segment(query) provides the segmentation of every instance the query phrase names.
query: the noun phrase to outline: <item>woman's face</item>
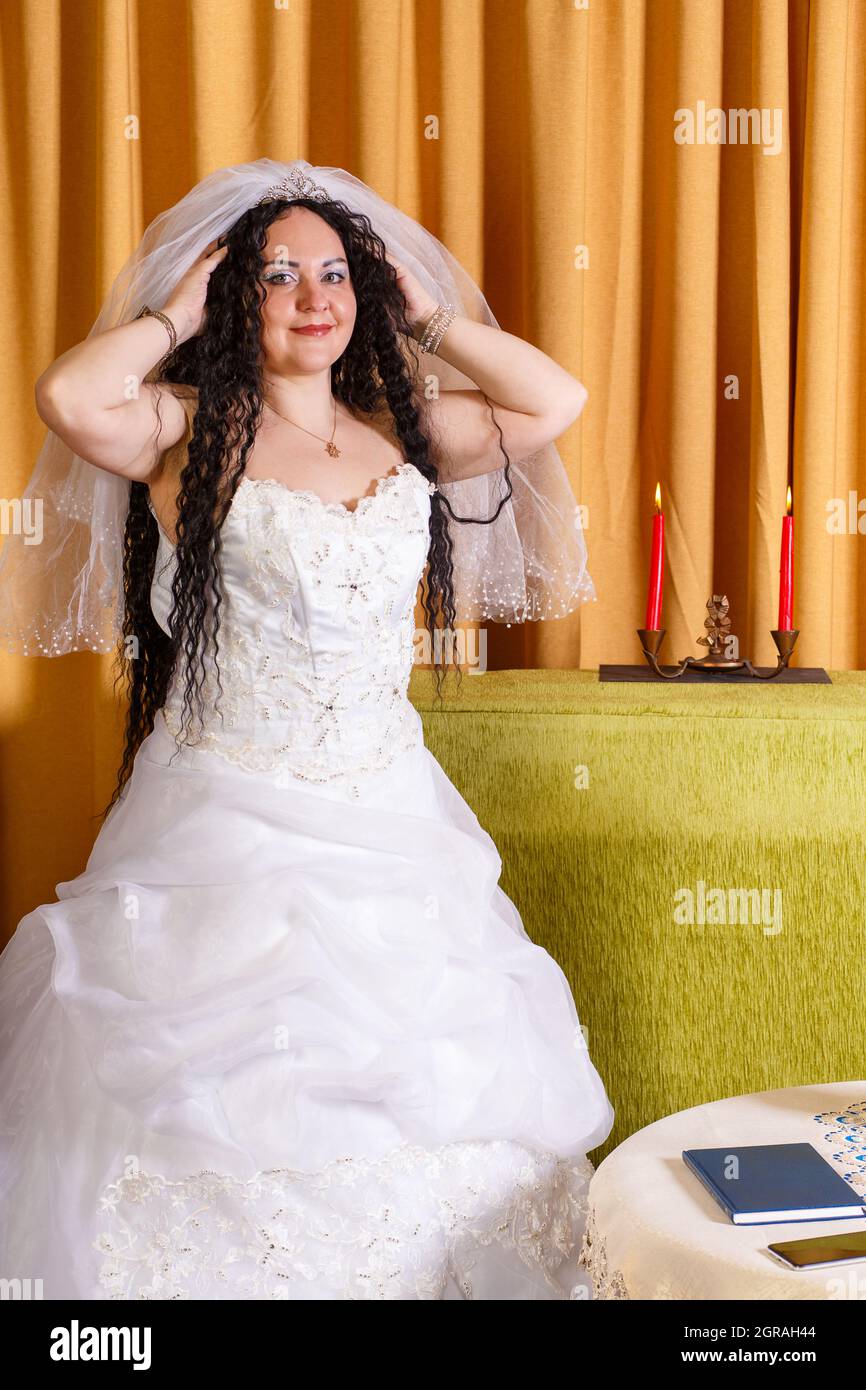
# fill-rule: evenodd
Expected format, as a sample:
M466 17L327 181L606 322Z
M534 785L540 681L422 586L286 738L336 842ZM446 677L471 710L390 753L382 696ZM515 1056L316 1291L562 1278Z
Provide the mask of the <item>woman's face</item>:
M351 339L356 317L356 300L341 239L330 225L307 208L292 208L270 225L263 255L266 263L261 276L267 292L262 309L262 343L266 370L283 375L306 375L326 370L341 356ZM328 330L315 333L299 331L316 324Z

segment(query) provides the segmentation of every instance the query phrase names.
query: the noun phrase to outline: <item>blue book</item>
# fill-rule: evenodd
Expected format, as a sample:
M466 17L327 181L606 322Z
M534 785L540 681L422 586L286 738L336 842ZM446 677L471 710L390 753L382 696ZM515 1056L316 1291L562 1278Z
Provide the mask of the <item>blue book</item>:
M820 1153L808 1142L684 1150L682 1158L736 1225L862 1218L866 1218L866 1203Z

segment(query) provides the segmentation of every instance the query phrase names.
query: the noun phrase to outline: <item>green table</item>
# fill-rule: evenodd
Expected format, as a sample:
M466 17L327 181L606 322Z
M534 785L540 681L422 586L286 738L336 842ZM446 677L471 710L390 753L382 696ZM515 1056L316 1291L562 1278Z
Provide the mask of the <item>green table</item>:
M600 683L594 671L498 671L447 679L438 709L431 672L417 668L409 692L422 715L427 745L495 841L503 861L501 886L518 907L529 935L556 958L570 981L592 1055L618 1115L613 1134L592 1156L595 1163L631 1133L666 1114L735 1094L855 1078L866 1073L866 672L830 672L833 685L697 685Z

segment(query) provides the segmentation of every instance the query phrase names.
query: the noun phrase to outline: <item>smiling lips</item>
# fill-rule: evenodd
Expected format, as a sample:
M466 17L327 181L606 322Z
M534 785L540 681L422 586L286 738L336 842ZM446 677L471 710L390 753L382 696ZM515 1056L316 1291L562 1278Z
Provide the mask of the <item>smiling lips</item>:
M300 327L296 327L291 330L297 333L312 336L323 336L332 330L333 325L327 324L316 324Z

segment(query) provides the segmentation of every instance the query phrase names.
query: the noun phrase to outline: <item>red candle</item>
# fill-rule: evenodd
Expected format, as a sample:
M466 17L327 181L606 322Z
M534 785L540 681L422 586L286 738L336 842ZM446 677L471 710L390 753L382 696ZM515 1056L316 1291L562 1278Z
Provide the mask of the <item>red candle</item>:
M783 519L781 550L778 631L793 631L793 518L791 514L791 489L789 485L787 492L786 515Z
M664 566L664 517L661 511L660 483L657 483L655 495L656 516L654 517L648 594L645 623L646 630L660 630Z

